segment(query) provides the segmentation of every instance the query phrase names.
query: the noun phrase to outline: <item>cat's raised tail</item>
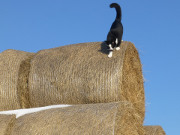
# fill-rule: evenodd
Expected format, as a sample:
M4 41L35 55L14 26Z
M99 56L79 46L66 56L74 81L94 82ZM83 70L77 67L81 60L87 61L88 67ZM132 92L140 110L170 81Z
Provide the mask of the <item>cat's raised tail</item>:
M116 3L112 3L111 5L110 3L110 8L115 8L117 13L116 18L116 19L121 20L121 15L122 17L121 13L121 9L120 5Z

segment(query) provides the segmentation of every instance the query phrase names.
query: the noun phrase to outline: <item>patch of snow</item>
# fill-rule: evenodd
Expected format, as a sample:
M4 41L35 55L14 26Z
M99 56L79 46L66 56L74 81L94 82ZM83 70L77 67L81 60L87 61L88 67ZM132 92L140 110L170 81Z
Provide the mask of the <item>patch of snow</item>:
M22 109L14 110L4 111L0 111L0 114L10 115L15 114L17 119L19 117L20 117L26 114L32 113L44 110L46 110L54 108L62 108L72 106L70 105L52 105L50 106L40 107L36 108Z

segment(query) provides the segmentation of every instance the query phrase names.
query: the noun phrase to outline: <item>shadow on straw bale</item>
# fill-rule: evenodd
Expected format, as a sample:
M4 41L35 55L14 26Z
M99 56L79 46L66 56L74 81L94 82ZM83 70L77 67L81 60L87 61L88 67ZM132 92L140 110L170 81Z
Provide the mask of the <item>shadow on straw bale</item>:
M18 94L20 102L21 109L22 108L30 108L31 106L29 100L29 94L28 81L30 69L30 62L32 58L35 55L33 54L31 55L21 62L19 69L18 76L19 76L18 79L18 85L17 90L18 88Z
M107 45L105 42L102 42L101 45L101 49L99 50L101 53L108 54L109 53Z
M0 115L0 135L10 135L16 119L16 116L14 115Z
M90 43L84 43L71 45L50 49L40 51L32 58L31 63L31 69L29 75L29 86L30 104L34 107L38 107L50 105L55 104L80 104L99 103L103 103L121 101L127 100L133 103L140 118L142 118L141 122L143 122L145 109L144 96L143 78L142 73L142 69L138 53L134 45L130 42L124 42L122 43L120 51L114 51L112 58L108 58L106 53L103 53L103 42L92 42Z
M146 135L166 135L166 134L165 132L161 126L144 126L145 134Z
M11 135L25 134L32 135L39 134L47 135L51 134L62 135L74 135L72 134L81 135L86 135L84 134L93 135L120 135L118 134L125 135L138 135L143 134L143 126L138 122L140 118L135 115L135 111L131 104L126 102L106 103L92 104L76 105L68 107L62 108L51 109L30 114L27 114L18 118L16 122L13 130Z
M9 110L22 108L21 104L20 106L18 91L18 84L21 82L18 82L19 72L20 67L22 62L27 59L29 59L27 58L33 54L31 53L21 51L13 50L7 50L1 53L0 54L0 104L0 110Z

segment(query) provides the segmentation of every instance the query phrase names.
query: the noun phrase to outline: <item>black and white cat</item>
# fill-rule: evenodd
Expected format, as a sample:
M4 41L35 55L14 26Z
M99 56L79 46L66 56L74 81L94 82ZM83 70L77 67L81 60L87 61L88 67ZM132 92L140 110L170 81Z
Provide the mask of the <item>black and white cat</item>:
M107 36L107 40L105 41L108 47L109 52L108 56L109 58L113 56L112 55L114 48L116 48L116 50L120 50L120 45L122 40L123 30L123 26L121 22L121 7L116 3L112 3L111 5L110 3L110 8L115 8L117 13L116 16L116 18L111 27L109 32Z

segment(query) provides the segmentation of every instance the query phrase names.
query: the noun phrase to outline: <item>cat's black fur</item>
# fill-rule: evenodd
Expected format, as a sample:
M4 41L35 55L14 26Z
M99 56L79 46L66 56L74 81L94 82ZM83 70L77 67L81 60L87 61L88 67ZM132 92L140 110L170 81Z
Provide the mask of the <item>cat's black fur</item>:
M110 3L110 8L115 8L117 13L116 16L116 18L111 27L109 32L107 36L107 40L105 41L108 47L109 53L108 57L112 57L112 52L114 48L117 48L117 50L120 49L120 45L122 40L123 30L123 26L121 22L121 7L116 3L112 3L111 5Z

